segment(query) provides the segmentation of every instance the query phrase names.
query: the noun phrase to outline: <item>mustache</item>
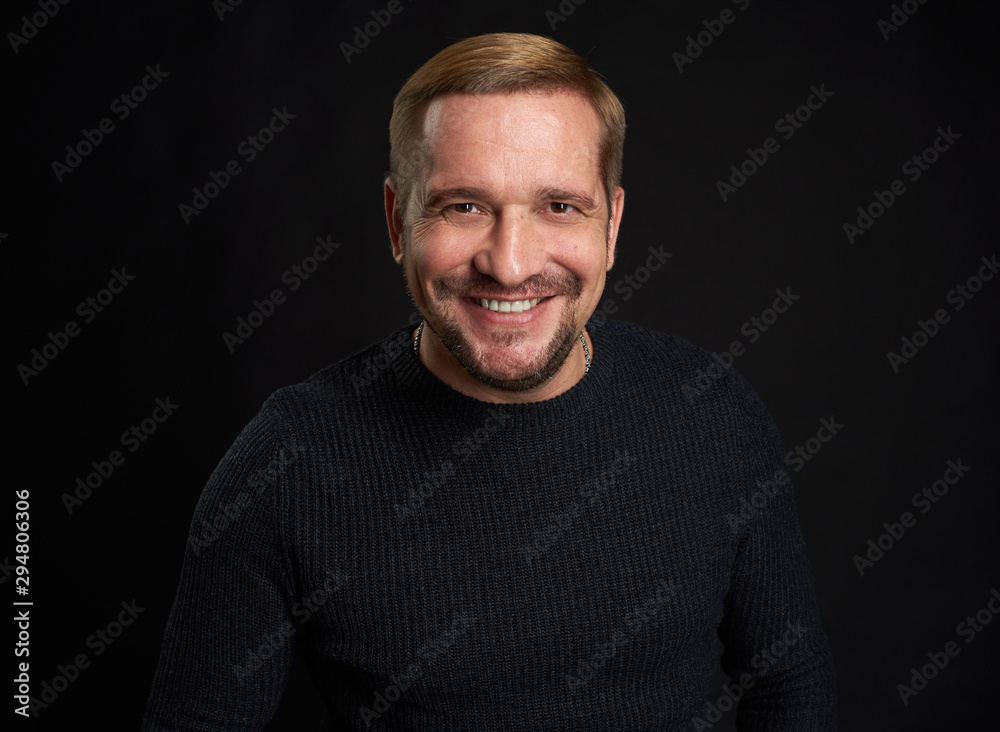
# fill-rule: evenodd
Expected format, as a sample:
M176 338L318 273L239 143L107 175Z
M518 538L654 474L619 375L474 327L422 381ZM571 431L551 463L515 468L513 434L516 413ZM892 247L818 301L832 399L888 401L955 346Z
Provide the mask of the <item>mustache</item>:
M431 284L435 294L440 299L455 297L472 297L503 300L523 300L558 295L577 297L582 293L583 283L581 278L570 272L555 274L540 273L529 277L516 286L503 286L490 276L476 272L465 275L449 275L434 280Z

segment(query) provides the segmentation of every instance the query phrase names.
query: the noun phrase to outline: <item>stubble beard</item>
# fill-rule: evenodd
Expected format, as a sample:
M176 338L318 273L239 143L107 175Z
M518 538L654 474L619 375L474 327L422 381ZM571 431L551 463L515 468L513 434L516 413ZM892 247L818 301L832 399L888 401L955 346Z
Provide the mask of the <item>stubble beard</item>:
M523 392L535 389L550 381L560 370L579 339L580 331L574 321L574 307L579 301L583 288L582 279L568 271L565 276L553 277L534 275L516 288L503 288L487 275L459 276L445 276L431 282L431 289L440 306L436 318L422 311L426 323L449 352L468 374L488 387L507 392ZM521 296L526 290L530 292L543 292L565 296L566 302L556 332L539 360L539 366L519 376L507 377L486 370L485 359L474 352L474 348L451 312L450 305L471 291L505 300L529 299ZM506 334L500 347L514 347L524 339L523 331L514 330ZM419 310L410 285L404 256L402 268L407 291L415 307Z

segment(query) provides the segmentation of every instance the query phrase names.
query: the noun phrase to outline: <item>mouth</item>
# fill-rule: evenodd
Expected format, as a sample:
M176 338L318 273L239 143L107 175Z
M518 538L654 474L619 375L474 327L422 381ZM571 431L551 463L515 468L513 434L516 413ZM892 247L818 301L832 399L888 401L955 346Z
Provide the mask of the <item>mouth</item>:
M542 302L548 299L547 297L519 300L502 300L483 298L470 298L470 300L483 308L500 313L522 313L530 310Z

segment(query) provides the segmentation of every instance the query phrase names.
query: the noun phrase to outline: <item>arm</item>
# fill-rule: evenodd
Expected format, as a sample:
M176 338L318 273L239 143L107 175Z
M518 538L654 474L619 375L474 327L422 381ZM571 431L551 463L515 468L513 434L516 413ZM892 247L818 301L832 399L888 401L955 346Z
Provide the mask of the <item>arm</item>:
M180 584L170 618L142 729L148 732L262 730L279 704L292 655L295 627L292 623L290 575L284 561L278 528L280 514L278 493L284 466L290 458L287 447L278 440L271 418L272 410L267 407L244 429L211 476L196 509L185 554Z
M810 572L809 562L796 513L791 480L784 464L782 443L772 421L755 396L746 411L750 433L761 436L750 457L752 466L744 495L737 498L733 513L727 516L727 525L740 536L729 588L724 604L724 618L719 632L726 649L722 659L723 669L746 690L738 707L737 724L739 730L796 732L807 729L811 732L836 730L836 704L834 671L827 639L823 631Z

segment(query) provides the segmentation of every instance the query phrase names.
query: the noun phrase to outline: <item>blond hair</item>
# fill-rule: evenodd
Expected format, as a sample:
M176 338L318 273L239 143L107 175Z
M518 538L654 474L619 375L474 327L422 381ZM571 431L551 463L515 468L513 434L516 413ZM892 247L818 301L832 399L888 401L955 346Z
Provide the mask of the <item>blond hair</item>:
M590 104L600 120L599 169L610 216L610 196L620 186L625 130L625 114L621 102L605 83L580 55L564 45L543 36L517 33L495 33L476 36L454 43L436 54L410 77L395 97L390 125L390 177L396 188L400 205L404 209L418 177L424 174L429 151L422 135L424 114L431 100L445 94L486 94L537 91L547 93L565 91L581 94Z

